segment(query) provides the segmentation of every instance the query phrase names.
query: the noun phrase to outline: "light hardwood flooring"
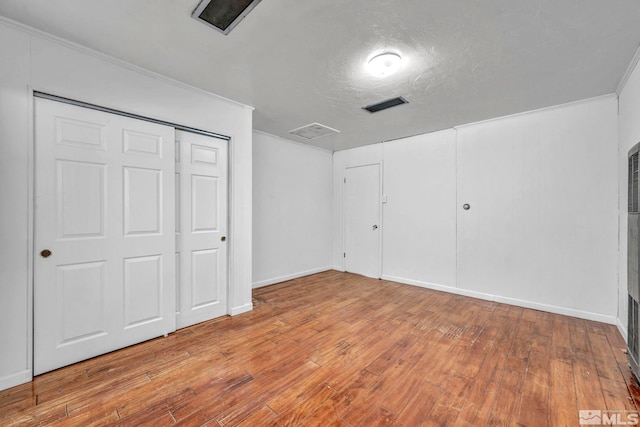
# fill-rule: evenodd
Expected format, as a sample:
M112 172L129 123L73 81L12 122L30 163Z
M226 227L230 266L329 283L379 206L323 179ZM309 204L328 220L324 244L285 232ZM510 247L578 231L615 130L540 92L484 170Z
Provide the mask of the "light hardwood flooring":
M423 425L462 426L502 425L509 426L577 426L579 410L636 411L640 391L627 366L624 341L614 326L332 271L254 290L255 310L242 315L214 320L181 330L165 338L159 338L36 377L33 382L0 392L0 425L120 425L257 426L279 425L329 426L419 426Z

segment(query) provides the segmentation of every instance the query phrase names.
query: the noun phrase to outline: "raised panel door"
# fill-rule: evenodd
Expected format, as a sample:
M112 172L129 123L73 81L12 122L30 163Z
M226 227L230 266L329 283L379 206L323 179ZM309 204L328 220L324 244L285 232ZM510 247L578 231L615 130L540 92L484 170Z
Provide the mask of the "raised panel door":
M168 127L39 98L35 102L35 217L34 238L36 253L34 259L34 373L38 374L161 335L175 330L174 165L174 129Z
M180 222L178 229L176 246L179 252L175 257L180 273L179 282L177 323L178 327L184 327L227 314L227 191L228 185L227 170L227 141L187 132L177 132L180 150L177 169L180 174L176 181L180 183Z

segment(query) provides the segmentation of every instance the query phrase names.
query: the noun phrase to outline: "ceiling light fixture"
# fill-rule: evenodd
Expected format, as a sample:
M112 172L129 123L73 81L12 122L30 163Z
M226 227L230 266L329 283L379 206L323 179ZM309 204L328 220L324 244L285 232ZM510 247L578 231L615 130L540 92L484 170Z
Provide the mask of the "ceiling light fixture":
M391 75L398 71L402 63L402 58L398 54L387 52L373 57L367 64L368 71L375 77L386 77Z

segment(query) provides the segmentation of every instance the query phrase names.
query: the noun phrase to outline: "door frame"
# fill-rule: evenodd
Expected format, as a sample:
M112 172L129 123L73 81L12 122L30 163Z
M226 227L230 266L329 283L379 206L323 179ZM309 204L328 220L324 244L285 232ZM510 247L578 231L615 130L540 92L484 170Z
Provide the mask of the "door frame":
M35 337L34 330L35 303L34 284L35 265L34 261L36 248L35 243L35 176L36 172L35 163L35 98L38 97L100 111L164 125L172 127L176 130L195 133L227 141L227 231L228 240L227 259L227 315L232 315L232 269L234 253L233 249L234 241L232 210L234 195L232 183L232 156L233 138L226 135L165 121L120 110L114 109L53 94L47 91L40 91L28 85L26 89L28 97L28 133L27 150L28 154L27 195L28 216L27 239L27 287L26 291L28 304L27 309L27 317L28 321L26 333L27 349L27 368L32 382L34 375L34 341Z
M383 161L379 161L375 162L347 164L343 167L341 179L341 197L342 201L341 224L341 235L343 256L342 261L342 271L346 271L346 259L344 255L346 251L346 211L347 207L346 202L346 193L345 189L346 179L346 170L360 167L373 166L377 165L379 168L379 191L378 222L380 230L380 234L378 252L379 265L378 266L378 278L382 278L383 270L383 250L384 228L383 219L384 221L384 213L382 207L384 190L383 185L383 176L384 172L383 165Z

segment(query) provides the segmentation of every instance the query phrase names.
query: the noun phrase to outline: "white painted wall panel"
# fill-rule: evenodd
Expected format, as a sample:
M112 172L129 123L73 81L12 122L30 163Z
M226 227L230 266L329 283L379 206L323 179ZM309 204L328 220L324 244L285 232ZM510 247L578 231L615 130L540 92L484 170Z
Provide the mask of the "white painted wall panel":
M263 286L314 272L328 269L331 265L332 199L331 175L332 171L332 153L321 150L259 132L254 132L253 217L253 269L254 287Z
M35 90L231 136L230 151L231 201L230 205L231 227L229 236L230 274L229 308L232 315L251 310L252 262L251 258L252 220L252 129L252 109L154 74L122 62L48 36L3 19L0 23L0 53L2 60L0 65L0 180L13 183L0 188L0 232L3 244L0 255L0 358L0 390L31 379L31 330L32 308L30 226L31 218L30 181L34 173L30 170L31 152L30 122L32 113L29 85ZM154 150L149 144L131 140L130 151L147 152ZM91 135L81 133L78 138L90 139Z
M607 317L605 321L612 323L617 313L616 288L613 284L617 281L618 214L617 207L618 192L617 175L617 98L610 96L552 110L544 115L544 125L540 127L540 236L541 291L531 291L531 299L542 293L550 304L603 315Z
M0 233L2 244L0 248L0 349L0 390L29 380L31 376L31 342L29 332L31 328L31 298L29 260L31 249L28 244L28 226L30 219L28 183L30 155L29 138L29 102L28 95L29 73L29 35L6 26L0 25L0 91L0 183Z
M619 203L620 221L619 238L618 267L619 271L618 280L618 326L626 340L627 337L628 308L627 295L627 252L628 248L627 233L628 222L627 218L628 170L627 158L629 149L640 141L640 66L636 65L619 96L619 135L618 169Z
M617 142L617 103L614 95L461 127L454 130L420 136L334 153L333 266L342 270L342 181L344 166L379 162L383 164L384 190L388 202L384 207L383 246L383 278L529 307L614 323L617 311L617 231L618 227ZM464 202L471 205L469 212L462 209Z
M617 104L615 97L610 96L545 110L458 128L458 287L483 294L497 296L579 316L613 322L616 316L617 248ZM463 203L472 205L469 211L460 210Z
M384 143L384 178L383 193L387 200L383 207L383 273L384 277L451 286L456 286L456 163L455 130L448 130Z
M538 134L535 119L527 114L514 119L498 120L463 128L458 131L458 287L477 292L514 298L522 292L537 287L540 273L539 246L536 236L540 229L538 213L539 190L538 147ZM461 206L466 203L471 206L467 212Z

